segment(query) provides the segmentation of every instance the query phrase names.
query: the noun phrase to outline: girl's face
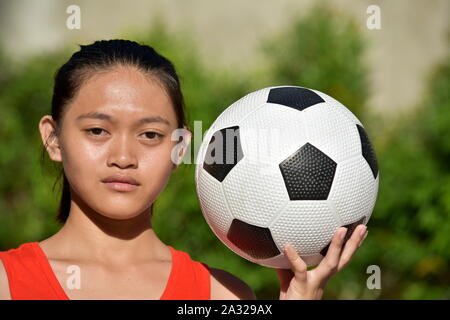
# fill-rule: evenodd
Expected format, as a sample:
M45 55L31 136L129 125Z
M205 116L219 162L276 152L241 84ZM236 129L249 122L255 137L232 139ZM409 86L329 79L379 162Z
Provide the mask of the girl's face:
M176 167L171 158L171 153L178 141L171 141L171 132L177 128L177 118L170 99L161 85L133 67L118 67L113 70L97 73L83 83L73 101L69 104L63 117L61 133L58 140L60 153L50 153L51 159L63 162L65 174L71 186L72 194L83 201L86 205L102 215L114 219L130 219L148 210L153 202L166 185L172 170ZM135 180L135 185L106 182L108 178L113 180L121 177Z

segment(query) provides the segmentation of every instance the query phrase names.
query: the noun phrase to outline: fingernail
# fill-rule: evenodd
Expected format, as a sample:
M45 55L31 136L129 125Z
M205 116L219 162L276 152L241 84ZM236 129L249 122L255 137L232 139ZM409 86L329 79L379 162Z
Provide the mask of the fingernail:
M365 233L366 235L367 228L365 225L364 228L363 227L360 233L361 237L364 237Z
M291 245L290 247L289 245L288 252L288 257L290 260L294 260L296 257L297 256L297 252L295 248Z
M368 230L367 229L364 235L362 240L366 239L366 238L368 234Z
M361 240L358 246L359 247L361 247L362 244L366 238L368 234L368 231L366 231L365 234Z
M344 239L347 233L348 229L347 228L343 228L345 229L345 231L341 233L340 238L342 241Z
M288 257L292 257L292 249L291 245L286 245L285 248L285 252Z

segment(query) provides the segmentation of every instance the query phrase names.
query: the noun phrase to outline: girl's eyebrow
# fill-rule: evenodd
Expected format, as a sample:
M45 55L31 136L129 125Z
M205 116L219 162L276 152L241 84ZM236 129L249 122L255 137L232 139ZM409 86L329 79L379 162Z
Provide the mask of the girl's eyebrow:
M113 117L107 114L96 112L90 112L81 115L77 117L77 121L88 118L89 119L96 119L105 120L111 122L117 122L114 117ZM135 122L139 125L149 123L157 122L166 124L170 126L170 122L167 120L159 116L150 116L152 117L147 117L139 119L139 120Z

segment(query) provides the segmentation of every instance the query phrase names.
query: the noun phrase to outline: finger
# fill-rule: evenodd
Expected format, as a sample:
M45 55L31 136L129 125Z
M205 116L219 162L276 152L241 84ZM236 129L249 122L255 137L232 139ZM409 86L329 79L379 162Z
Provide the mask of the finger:
M288 258L291 264L296 280L302 282L306 281L307 277L307 265L300 256L292 245L289 244L285 246L285 254Z
M366 226L361 224L357 226L349 240L346 242L341 255L338 266L338 271L339 271L345 267L350 261L357 250L362 243L366 234L367 228Z
M344 242L345 236L347 232L347 228L343 227L340 227L333 237L326 255L317 267L315 272L316 272L324 278L326 278L332 275L337 272L337 270Z
M362 243L363 243L367 236L369 231L367 229L363 237L358 246L358 248L361 247Z

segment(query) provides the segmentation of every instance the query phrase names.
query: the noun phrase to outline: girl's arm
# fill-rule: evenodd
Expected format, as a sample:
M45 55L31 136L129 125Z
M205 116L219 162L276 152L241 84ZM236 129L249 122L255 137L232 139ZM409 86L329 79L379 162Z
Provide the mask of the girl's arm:
M211 278L211 300L255 300L256 296L254 292L249 285L242 280L228 272L223 270L214 268L210 268Z
M7 274L2 261L0 258L0 300L11 300L9 289L9 286Z

